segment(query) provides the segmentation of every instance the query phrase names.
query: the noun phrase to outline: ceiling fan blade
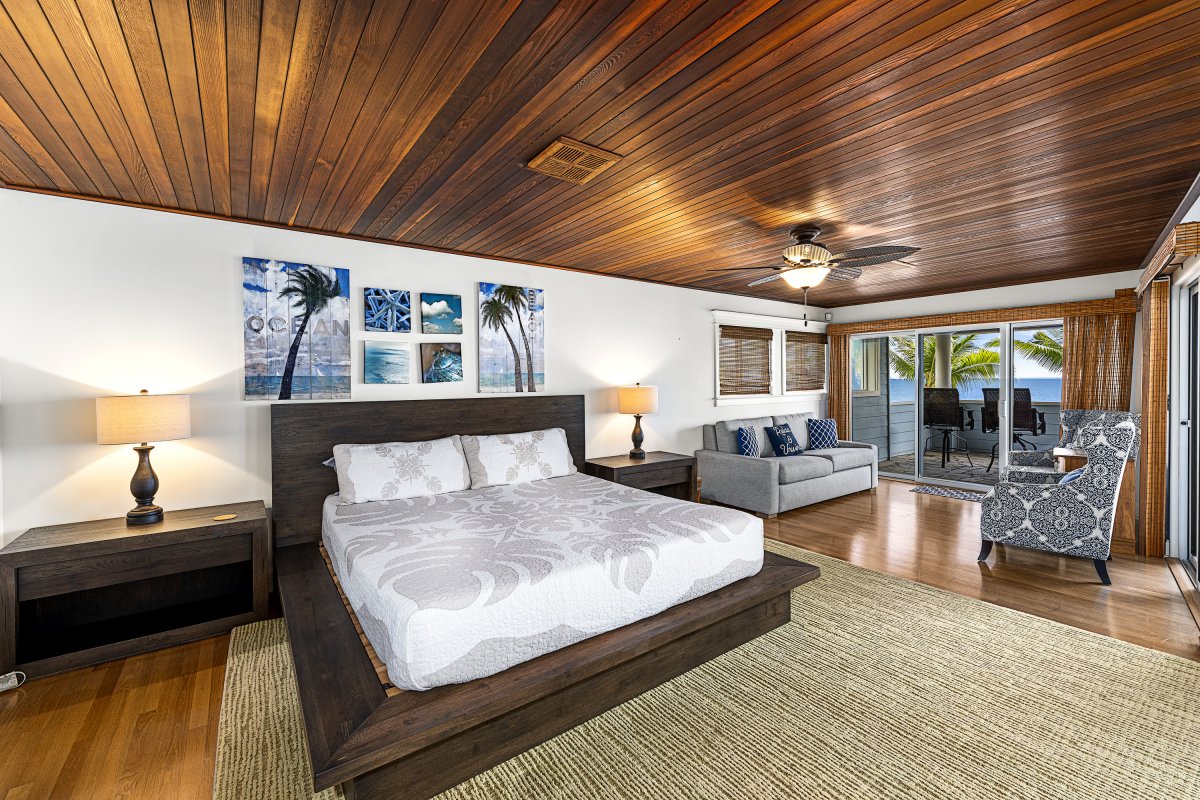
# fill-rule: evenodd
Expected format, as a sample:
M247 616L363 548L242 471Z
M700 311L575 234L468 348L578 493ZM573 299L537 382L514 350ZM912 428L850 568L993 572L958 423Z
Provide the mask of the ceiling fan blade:
M856 249L832 256L831 261L846 261L888 255L898 258L907 256L917 252L920 248L901 246L876 246Z
M856 267L844 266L834 266L825 279L831 281L847 281L859 278L862 274L862 270Z
M901 254L890 254L888 255L880 255L850 259L842 259L834 258L827 262L829 266L833 267L838 266L852 266L857 267L868 266L896 261L901 258Z
M712 269L706 270L712 272L739 271L752 270L779 269L781 268L770 264L770 266L747 267L735 268L726 268Z
M769 275L751 282L746 286L751 287L775 281L781 279L787 270L783 270L770 275Z

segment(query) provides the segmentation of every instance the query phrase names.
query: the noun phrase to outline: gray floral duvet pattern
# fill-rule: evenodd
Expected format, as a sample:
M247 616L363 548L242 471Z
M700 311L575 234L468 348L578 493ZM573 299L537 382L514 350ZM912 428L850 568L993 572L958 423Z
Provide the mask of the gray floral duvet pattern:
M332 497L325 505L323 536L338 576L395 685L413 690L483 677L565 645L629 623L756 573L762 564L762 522L733 509L674 500L579 474L543 480L394 501L341 505Z

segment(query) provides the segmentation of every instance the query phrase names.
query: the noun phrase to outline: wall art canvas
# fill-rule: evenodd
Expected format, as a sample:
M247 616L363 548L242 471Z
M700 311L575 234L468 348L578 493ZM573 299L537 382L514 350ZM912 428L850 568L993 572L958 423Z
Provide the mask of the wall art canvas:
M426 334L463 334L462 317L462 303L461 296L456 295L429 293L422 293L420 297L421 301L422 332Z
M544 290L480 282L479 287L479 391L484 392L542 392L545 387Z
M411 316L410 293L406 291L371 288L364 288L364 326L366 331L407 333L411 331Z
M407 342L373 341L364 341L364 384L410 384L411 345Z
M246 400L348 399L351 395L350 313L348 269L256 258L243 258L243 295L245 386L244 396Z
M424 343L420 345L421 357L422 383L460 382L464 381L461 348L461 343L455 342L444 342L442 343Z

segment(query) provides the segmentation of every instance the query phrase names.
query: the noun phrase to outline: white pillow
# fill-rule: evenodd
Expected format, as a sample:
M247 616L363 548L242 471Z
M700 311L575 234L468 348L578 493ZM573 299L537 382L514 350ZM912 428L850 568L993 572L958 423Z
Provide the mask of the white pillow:
M429 441L370 444L341 444L333 447L341 503L350 504L425 496L470 489L470 476L459 436Z
M577 472L568 446L565 432L561 427L522 433L482 436L461 436L462 444L470 472L471 488L475 489L569 475Z

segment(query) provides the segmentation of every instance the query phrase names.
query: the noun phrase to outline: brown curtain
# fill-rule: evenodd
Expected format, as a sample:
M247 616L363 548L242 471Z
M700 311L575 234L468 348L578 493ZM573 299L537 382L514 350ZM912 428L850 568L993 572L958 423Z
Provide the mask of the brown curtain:
M1065 317L1064 322L1064 354L1062 407L1069 409L1109 410L1129 411L1133 362L1134 314L1120 313Z
M1141 403L1142 425L1139 461L1139 554L1161 558L1165 553L1167 497L1167 448L1170 280L1161 279L1151 283L1143 295L1142 316L1142 348Z
M829 364L828 390L827 401L827 416L836 420L840 439L851 439L850 422L850 400L851 396L849 354L849 336L844 334L828 334Z
M826 389L826 352L827 336L823 334L793 331L785 331L785 350L784 367L785 391L819 391Z

